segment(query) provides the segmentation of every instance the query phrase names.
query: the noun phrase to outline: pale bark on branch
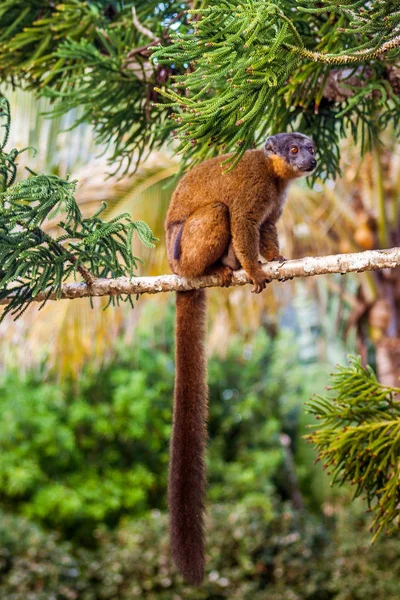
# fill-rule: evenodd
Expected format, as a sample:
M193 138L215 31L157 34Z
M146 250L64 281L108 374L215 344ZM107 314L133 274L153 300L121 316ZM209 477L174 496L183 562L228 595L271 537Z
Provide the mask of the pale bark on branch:
M289 260L283 263L271 262L263 265L263 269L267 277L272 280L283 281L299 277L307 277L326 274L359 272L383 269L390 269L400 266L400 246L385 250L375 250L356 253L341 254L318 257L307 257L295 260ZM195 289L220 286L218 276L212 275L189 280L176 275L159 275L161 276L106 279L96 279L91 286L83 282L75 282L67 283L62 286L61 299L71 299L94 296L106 296L124 294L140 295L146 293L153 294L161 292L184 291ZM244 270L234 272L231 286L241 286L252 283ZM44 292L37 295L33 300L42 302L48 294ZM57 295L53 293L47 298L51 300L58 300ZM6 298L1 300L0 304L7 304L10 300Z

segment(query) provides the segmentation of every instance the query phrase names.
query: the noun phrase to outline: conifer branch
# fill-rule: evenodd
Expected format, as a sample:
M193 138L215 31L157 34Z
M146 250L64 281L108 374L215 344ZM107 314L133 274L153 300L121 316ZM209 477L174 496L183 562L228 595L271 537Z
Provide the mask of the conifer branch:
M30 178L16 182L17 166L16 159L21 152L16 149L6 152L5 147L9 138L11 123L10 105L7 99L0 95L0 130L3 134L0 146L0 299L7 298L6 308L0 316L0 322L8 313L18 318L41 293L42 306L51 294L59 296L63 283L80 273L89 289L97 277L132 275L140 260L132 254L132 237L135 232L144 245L152 248L156 240L147 224L141 221L132 221L130 215L124 214L106 222L99 217L105 208L105 204L91 217L83 218L74 196L77 182L51 175L39 175L28 169ZM56 238L46 233L44 223L60 214L61 218L58 224L59 233ZM111 303L120 302L120 294L109 298ZM124 300L133 302L129 294Z
M136 10L135 6L132 6L132 17L133 23L137 30L145 36L149 38L153 41L159 41L159 39L151 30L146 27L141 23L140 23Z
M361 153L370 149L390 122L397 127L400 101L395 78L389 76L389 69L395 65L399 55L400 14L394 0L374 2L340 0L334 3L329 0L300 0L295 11L291 3L260 0L228 0L217 2L212 0L199 10L189 11L198 20L193 25L194 32L179 31L171 36L172 43L155 48L153 59L164 66L192 64L191 72L176 76L172 85L154 89L166 98L167 106L173 109L174 134L179 141L178 149L185 159L198 162L215 153L215 147L224 152L233 151L230 166L234 166L253 144L261 143L268 134L289 130L301 131L311 136L320 150L318 175L335 177L339 171L340 139L351 134L355 141L360 141ZM347 66L347 73L340 77L342 94L326 96L324 92L332 70ZM372 114L378 114L380 118L365 118Z
M85 283L72 282L63 284L57 293L47 290L41 291L33 297L32 301L42 302L45 298L49 300L68 299L101 296L131 295L152 294L163 292L185 291L196 289L214 287L220 287L220 282L217 275L211 275L189 280L177 275L160 275L162 276L141 277L98 278L89 286ZM390 248L392 249L367 251L357 253L333 255L318 257L307 257L295 260L291 260L281 263L277 262L265 263L262 268L269 279L282 282L296 278L337 273L343 274L355 272L360 272L399 267L400 263L400 248ZM241 286L252 283L245 271L234 271L231 286ZM0 297L0 304L6 305L12 300L13 294L8 296Z
M332 374L332 385L325 396L314 396L307 405L309 410L320 423L319 428L305 438L315 445L318 452L317 461L321 461L332 477L332 485L337 482L340 486L347 482L355 486L355 497L362 495L366 498L369 509L374 515L371 529L375 532L374 541L381 531L391 532L397 530L400 504L400 473L399 469L400 447L400 405L399 400L400 388L391 388L380 384L371 368L362 366L359 358L351 358L349 366L338 366L336 372Z
M306 58L316 62L325 63L332 65L345 65L353 63L359 63L362 61L377 59L382 59L385 53L400 47L400 34L394 38L384 43L376 48L369 48L359 51L355 50L352 54L332 54L310 51L303 47L288 46L292 51Z
M232 152L232 165L254 144L262 143L266 136L281 131L301 131L313 138L319 153L318 175L324 178L336 176L339 172L340 140L350 135L363 153L379 142L380 134L389 127L398 128L400 109L400 86L398 72L400 21L399 0L298 0L208 0L204 2L127 0L123 3L73 0L39 3L35 0L3 0L0 4L0 79L31 88L55 102L51 113L54 117L77 107L75 126L87 121L93 125L97 141L114 149L110 162L114 171L136 167L150 149L158 149L174 135L178 138L184 166L220 152Z
M47 242L48 245L56 250L60 254L65 256L66 260L68 260L71 264L75 265L77 270L82 276L88 286L92 285L95 279L91 273L89 272L87 268L80 264L76 256L70 252L67 251L63 246L44 231L38 227L31 227L22 221L16 219L16 224L22 229L26 229L34 233L37 237L37 238Z

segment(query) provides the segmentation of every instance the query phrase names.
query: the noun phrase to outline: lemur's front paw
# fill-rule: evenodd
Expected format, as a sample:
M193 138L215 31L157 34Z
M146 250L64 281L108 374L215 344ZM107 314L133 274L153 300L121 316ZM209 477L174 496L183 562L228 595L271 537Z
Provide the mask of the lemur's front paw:
M287 259L281 255L272 255L267 257L266 256L267 262L274 262L276 261L282 263L287 261ZM260 265L261 264L266 264L266 263L262 261L258 261Z

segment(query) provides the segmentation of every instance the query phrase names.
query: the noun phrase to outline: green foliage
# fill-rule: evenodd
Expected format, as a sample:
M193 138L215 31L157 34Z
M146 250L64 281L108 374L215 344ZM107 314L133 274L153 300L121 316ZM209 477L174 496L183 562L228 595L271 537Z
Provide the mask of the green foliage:
M58 53L60 47L67 40L86 43L95 43L97 48L105 55L115 52L124 53L150 41L149 37L134 27L131 8L135 7L139 22L146 21L145 25L155 36L161 34L169 21L188 4L178 0L170 0L163 4L155 0L129 0L125 1L89 0L67 0L63 2L50 2L45 4L39 0L0 0L0 11L1 32L0 41L0 73L3 80L12 80L18 84L26 83L32 89L39 89L45 86L58 90L65 89L63 79L68 69L81 68L79 61L82 56L64 56ZM108 37L110 33L117 36L111 39ZM139 63L144 59L139 56ZM182 15L183 22L186 16Z
M60 600L74 600L78 598L79 592L87 587L87 579L84 573L83 563L76 559L72 554L70 545L66 543L60 544L55 534L44 534L39 527L24 519L15 517L2 513L0 521L0 597L12 600L49 600L53 598Z
M185 25L186 17L182 10L188 5L178 0L161 3L156 0L115 1L93 0L67 0L61 3L50 2L45 5L37 0L18 1L0 0L0 80L27 87L58 102L52 116L64 113L72 108L77 108L75 125L85 121L94 125L98 143L104 146L114 145L114 152L110 159L112 170L128 169L132 161L137 165L144 153L162 144L168 134L160 129L167 113L153 105L154 95L152 88L156 82L163 83L168 70L155 68L149 63L149 42L167 37L169 25L179 13L179 20ZM137 18L150 31L152 38L134 25L132 11L134 6Z
M166 140L166 134L161 134L159 139L157 126L162 122L161 110L150 101L152 93L149 81L155 76L154 69L146 65L142 61L127 57L130 48L134 47L133 28L124 27L109 31L103 39L104 44L90 42L86 40L77 41L68 39L59 47L58 56L67 64L74 63L74 68L64 67L59 69L63 76L63 85L60 91L50 87L43 92L46 96L58 102L49 116L56 117L76 107L78 116L73 126L92 121L96 132L96 141L105 148L113 146L113 153L109 160L115 173L122 168L121 176L127 173L133 159L137 165L154 147L158 147ZM97 38L102 34L98 31Z
M299 130L312 136L319 151L318 175L335 176L338 170L339 138L347 136L349 127L355 140L360 137L363 152L390 123L399 124L400 100L385 78L382 45L389 44L384 60L393 63L399 58L398 37L400 19L395 0L369 3L365 0L350 3L345 0L333 3L329 0L317 3L312 0L296 3L291 0L274 1L256 0L210 0L205 8L189 11L193 18L193 31L171 34L172 43L156 50L152 58L157 64L170 65L192 64L194 68L189 72L175 77L175 91L169 87L158 90L178 109L172 117L175 122L180 152L198 161L215 151L215 147L236 151L229 164L234 165L253 144L262 142L268 133L290 130ZM352 65L342 80L342 86L353 93L344 95L337 101L324 99L324 88L331 71L342 65ZM354 85L351 81L355 74L360 81L365 80L365 85Z
M97 551L78 549L58 540L54 534L45 533L28 521L1 513L0 523L0 596L9 600L129 600L170 600L174 598L201 600L222 599L253 600L329 600L394 600L400 596L400 545L399 540L388 538L371 547L363 524L353 520L340 521L337 533L332 532L332 522L322 523L308 517L305 523L297 523L290 511L283 509L274 520L266 521L261 511L249 511L230 505L211 508L208 538L208 561L205 581L199 589L185 585L173 566L169 555L166 515L154 511L148 519L126 524L113 536L101 536Z
M371 368L363 368L359 359L352 359L348 367L337 366L337 371L332 375L333 383L329 395L315 397L308 403L309 411L322 421L322 426L307 437L318 449L318 457L330 471L333 477L332 482L341 484L348 482L356 486L355 497L365 494L370 511L375 514L372 529L376 530L375 539L382 530L397 531L400 501L399 469L398 464L400 452L400 406L396 395L400 393L400 389L386 387L380 384Z
M161 322L148 305L136 334L134 348L123 348L108 366L96 371L88 367L82 374L78 392L75 383L42 383L40 375L30 374L23 380L18 372L5 375L0 383L0 454L0 503L88 543L98 525L113 526L125 515L143 515L149 508L165 508L174 373L172 339L172 312ZM243 348L242 341L234 338L225 359L210 359L210 392L209 495L211 503L230 501L247 507L250 511L258 508L267 516L273 513L274 499L292 497L278 435L283 431L295 437L297 425L297 407L303 395L303 381L307 379L308 367L295 367L296 354L292 339L284 336L272 341L261 328L250 344Z
M44 3L37 0L26 1L22 0L13 1L9 0L2 0L0 4L0 19L2 24L1 43L1 70L3 79L12 78L17 81L26 80L33 87L43 84L48 84L56 79L60 85L60 74L56 71L62 66L63 62L54 52L65 37L73 39L94 39L96 27L103 27L107 20L101 9L102 2L90 1L70 0L64 3Z
M181 105L184 111L173 116L178 125L178 135L181 142L179 150L184 154L199 144L200 150L195 151L199 160L208 153L207 143L215 141L227 148L240 147L236 160L253 144L258 129L258 139L264 139L267 131L277 114L279 101L277 93L291 73L298 66L299 57L286 51L287 44L303 45L301 38L278 4L270 2L246 0L239 5L235 2L212 2L205 8L189 13L201 17L193 24L194 32L172 35L173 44L155 52L152 59L161 64L181 64L187 62L194 64L196 68L190 73L175 77L174 87L184 89L191 94L179 94L171 90L164 90L164 95L173 102L170 106ZM260 129L260 115L265 125Z
M245 348L240 337L234 338L224 360L212 359L209 364L211 414L209 429L212 440L209 449L209 473L210 489L208 493L212 502L241 501L251 510L253 506L259 506L269 514L275 486L285 498L291 494L287 481L288 475L282 462L283 456L279 437L283 430L296 437L299 402L299 397L304 398L304 380L309 368L297 364L297 350L290 335L284 332L277 338L271 340L261 328Z
M337 175L339 166L339 141L350 132L363 151L375 142L385 127L399 125L400 103L398 90L390 84L389 67L396 67L399 56L399 34L400 18L396 0L367 1L293 0L197 0L193 2L132 0L121 2L67 0L61 4L49 3L45 6L36 0L1 0L0 5L0 79L30 88L56 101L53 114L58 115L74 107L76 124L85 121L92 123L102 144L113 145L112 169L127 169L144 157L147 150L161 147L175 128L184 161L198 161L221 150L234 152L232 166L252 144L264 141L267 134L297 129L314 137L319 153L319 174L325 177ZM331 95L325 86L330 76L336 81L337 69L341 69L339 91ZM167 101L163 105L160 93L160 88Z
M114 544L105 544L103 570L110 573L111 565L117 565L114 581L109 578L110 588L117 597L122 587L117 588L118 576L126 583L125 591L127 599L145 597L149 600L169 600L176 595L181 598L204 600L214 598L222 599L263 600L267 597L276 600L287 600L291 592L301 593L300 598L306 598L318 589L319 572L325 566L319 555L327 548L328 535L321 524L311 519L307 525L299 526L290 511L282 509L274 520L266 519L262 511L256 509L250 510L244 507L227 504L213 506L210 510L207 539L207 563L204 583L197 589L183 583L172 564L169 554L166 516L155 512L145 521L129 524L118 532L118 540L125 549L124 553L115 550ZM301 558L303 552L307 555L307 560ZM143 555L147 557L147 561L140 560Z
M153 247L155 239L150 228L143 221L133 221L127 213L105 222L100 217L105 205L91 217L84 219L74 197L76 181L64 180L54 175L38 175L32 171L29 179L15 183L17 168L16 160L21 151L14 149L7 153L5 147L9 138L11 124L10 105L3 96L0 100L0 117L3 121L4 134L0 146L0 300L11 295L11 300L0 317L0 321L9 313L19 318L39 292L47 292L43 304L53 292L59 297L61 293L61 287L71 276L76 277L78 271L89 285L97 277L132 275L140 260L132 255L132 237L135 232L146 246ZM61 234L53 238L43 230L45 222L59 216L63 218L58 225ZM114 298L110 296L110 302L114 304Z
M0 442L3 458L0 467L0 487L3 503L37 520L82 540L89 541L97 524L114 525L123 514L141 514L150 506L163 504L165 492L171 417L168 404L172 394L172 371L166 384L163 365L156 361L148 373L125 367L94 374L83 382L82 391L76 396L71 389L53 384L42 384L35 378L19 383L16 376L7 378L1 386L1 410L4 418L0 433Z

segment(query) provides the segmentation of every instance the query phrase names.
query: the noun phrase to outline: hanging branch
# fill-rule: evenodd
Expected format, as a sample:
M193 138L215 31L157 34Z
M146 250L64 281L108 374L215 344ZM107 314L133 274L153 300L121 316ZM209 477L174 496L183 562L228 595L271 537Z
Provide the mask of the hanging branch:
M149 29L142 24L139 19L136 10L135 6L132 6L131 10L132 12L132 19L133 23L137 30L141 33L146 37L150 38L153 41L159 41L159 38Z
M310 51L304 48L298 48L291 46L290 48L296 53L315 62L319 62L337 65L347 65L353 63L358 63L365 60L382 59L387 52L400 47L400 34L394 38L384 43L376 48L369 48L364 50L356 51L351 54L341 54L337 55L333 54L322 54L324 53Z
M135 295L140 295L145 293L154 294L161 292L186 291L196 289L221 286L218 276L211 275L189 280L177 275L162 275L149 277L120 277L111 279L101 278L95 280L91 286L84 283L65 283L56 293L49 290L39 292L30 300L40 302L44 300L70 299L99 296L113 296L122 294ZM400 247L386 250L378 250L347 254L342 254L319 257L308 257L300 259L287 261L283 263L273 262L264 264L262 268L269 279L281 282L295 278L327 274L359 272L400 267ZM244 270L234 272L232 279L231 286L241 286L252 283ZM8 304L13 298L12 294L4 294L0 299L0 304Z

